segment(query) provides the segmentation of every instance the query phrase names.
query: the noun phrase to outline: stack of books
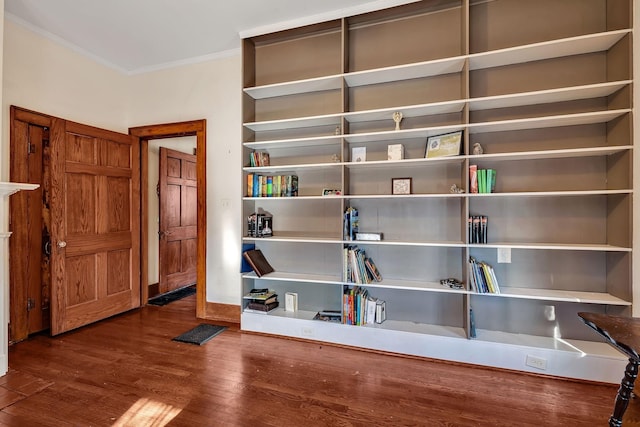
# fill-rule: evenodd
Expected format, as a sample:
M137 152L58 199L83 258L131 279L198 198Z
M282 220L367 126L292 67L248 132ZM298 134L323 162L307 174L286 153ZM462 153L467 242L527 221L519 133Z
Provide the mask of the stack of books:
M262 289L252 289L242 298L248 301L248 303L244 311L247 312L265 314L270 312L278 307L279 303L277 299L277 295L275 291L266 288Z

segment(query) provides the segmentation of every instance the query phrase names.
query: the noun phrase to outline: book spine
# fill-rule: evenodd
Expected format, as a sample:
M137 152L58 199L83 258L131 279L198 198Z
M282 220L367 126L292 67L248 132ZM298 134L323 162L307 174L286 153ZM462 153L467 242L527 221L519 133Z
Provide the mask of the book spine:
M491 173L490 191L490 192L494 193L495 192L496 180L496 170L492 169L491 168L492 175Z
M488 217L484 215L480 217L481 241L481 243L486 244L487 244L488 223Z
M469 168L470 192L473 193L478 193L478 182L477 169L477 165L470 165Z
M246 193L248 197L251 197L253 193L253 185L254 175L253 173L249 173L248 175L247 173L247 193Z
M273 195L273 176L267 176L266 179L266 196L268 197L272 197Z
M259 191L259 175L255 174L253 178L252 194L250 195L253 197L258 197Z
M473 236L472 243L476 244L480 242L480 223L481 221L479 216L473 216Z

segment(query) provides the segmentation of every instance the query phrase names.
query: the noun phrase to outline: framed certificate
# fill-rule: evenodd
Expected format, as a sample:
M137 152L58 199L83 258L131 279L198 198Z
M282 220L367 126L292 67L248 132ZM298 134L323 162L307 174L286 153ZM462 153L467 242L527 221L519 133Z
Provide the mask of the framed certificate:
M411 194L412 178L392 178L392 194L396 195L401 194Z
M456 156L460 154L462 138L462 131L458 131L452 133L427 137L427 144L425 154L425 158L431 158L447 156Z

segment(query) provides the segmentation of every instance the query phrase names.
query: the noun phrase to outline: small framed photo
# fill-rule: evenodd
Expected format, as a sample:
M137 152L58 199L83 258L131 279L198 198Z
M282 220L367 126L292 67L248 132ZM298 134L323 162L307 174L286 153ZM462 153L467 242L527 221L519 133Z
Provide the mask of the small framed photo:
M392 178L392 194L396 195L411 194L412 188L412 178Z
M456 156L460 154L462 138L462 131L458 131L456 132L428 137L426 147L425 158L431 158L449 156Z

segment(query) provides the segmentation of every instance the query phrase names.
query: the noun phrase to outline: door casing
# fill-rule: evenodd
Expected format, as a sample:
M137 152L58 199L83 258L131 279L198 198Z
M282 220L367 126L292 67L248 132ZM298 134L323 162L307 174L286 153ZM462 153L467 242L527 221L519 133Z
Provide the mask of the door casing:
M138 137L140 141L141 165L141 279L142 286L141 299L143 305L147 303L149 297L148 292L148 227L149 223L148 206L149 201L148 186L149 161L148 150L149 140L192 136L196 137L197 208L197 264L196 287L196 318L206 318L206 224L206 119L191 121L143 126L129 128L129 134Z

